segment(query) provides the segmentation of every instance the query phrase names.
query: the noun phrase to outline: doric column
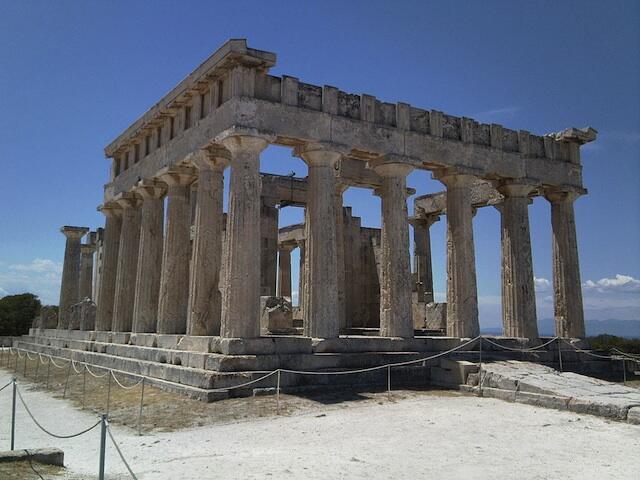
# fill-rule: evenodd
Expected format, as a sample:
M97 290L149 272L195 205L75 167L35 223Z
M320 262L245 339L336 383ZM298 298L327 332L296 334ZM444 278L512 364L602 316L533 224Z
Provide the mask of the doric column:
M120 238L122 222L121 208L116 203L111 203L98 208L106 217L104 232L103 252L96 317L95 329L99 331L110 331L112 326L114 301Z
M279 212L276 206L279 199L261 196L260 227L261 238L260 247L261 280L260 291L260 296L275 296L276 292L276 282L278 239L278 232Z
M583 338L585 334L584 318L580 274L574 210L573 203L580 193L572 191L547 191L545 195L551 204L553 266L554 306L555 313L556 335L567 338Z
M284 244L279 247L278 262L278 289L277 296L284 297L291 299L292 292L291 283L291 252L295 246L295 244Z
M528 212L529 194L533 189L532 185L504 184L497 188L504 196L504 201L498 209L501 213L501 227L502 259L501 263L502 279L502 308L503 332L504 336L534 339L538 338L531 244Z
M184 334L186 330L188 302L190 252L191 252L190 235L190 219L189 186L194 178L193 169L185 167L172 167L158 174L159 179L168 185L166 229L163 248L162 266L159 295L158 317L157 332L161 334Z
M86 298L93 299L93 281L94 259L94 254L96 250L95 237L95 232L88 234L92 237L89 242L81 245L80 279L79 285L80 283L79 302Z
M206 152L202 151L193 156L191 163L198 169L197 190L197 198L194 223L195 233L193 244L192 267L190 278L187 335L219 335L221 322L221 296L219 284L222 256L223 188L224 170L230 162L230 152L220 147Z
M268 145L268 140L261 136L249 134L237 134L233 132L219 140L232 153L226 234L226 256L225 279L223 292L221 336L229 338L237 337L246 338L259 337L260 333L260 233L261 181L259 172L260 154Z
M164 229L164 195L166 191L166 184L152 180L141 180L134 191L142 198L141 216L140 239L137 266L132 331L138 333L152 333L156 332L158 314L158 305L162 260Z
M299 149L296 154L302 157L308 166L308 198L305 221L306 241L306 258L305 269L306 285L304 310L305 316L305 335L320 338L334 338L339 336L338 288L335 195L336 182L334 172L334 165L342 157L342 149L336 146L311 144Z
M116 200L122 209L122 223L116 280L114 307L112 328L113 332L130 332L132 328L137 268L139 248L141 215L140 202L139 198L133 194L128 194Z
M414 228L414 258L415 288L417 295L417 301L427 303L434 302L434 295L432 265L430 231L431 225L439 220L439 215L429 215L423 218L414 218L411 222Z
M58 318L58 328L63 328L65 329L69 327L69 310L71 306L79 301L80 273L81 249L81 239L90 229L82 227L63 226L60 231L66 236L65 250L60 295Z
M472 219L473 213L471 195L471 187L475 178L471 175L451 173L447 173L437 178L447 187L446 205L447 218L447 335L455 337L474 337L479 335L479 329L476 274Z
M334 199L335 204L336 226L336 253L337 275L337 294L338 320L341 331L345 331L350 326L346 314L345 257L345 243L343 201L343 194L349 186L336 177L336 183Z
M409 338L413 337L413 324L411 298L411 278L409 244L408 219L406 196L406 177L414 168L408 164L387 162L383 159L373 164L373 168L382 178L382 187L376 192L381 196L382 214L380 269L380 336L389 337L402 337Z
M304 304L306 293L305 285L306 279L306 274L305 270L306 258L305 240L301 238L297 243L299 250L299 268L298 291L298 306L301 317L304 318Z

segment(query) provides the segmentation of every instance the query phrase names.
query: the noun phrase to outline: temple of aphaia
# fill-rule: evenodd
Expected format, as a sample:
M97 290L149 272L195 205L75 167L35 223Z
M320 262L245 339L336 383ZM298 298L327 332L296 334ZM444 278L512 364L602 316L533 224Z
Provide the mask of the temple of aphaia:
M334 87L310 85L294 77L269 75L277 55L248 47L245 40L230 40L104 148L111 169L100 210L105 216L104 228L63 227L67 239L58 320L43 319L33 332L32 349L54 349L98 365L116 365L120 370L147 375L169 385L182 384L194 396L247 372L279 368L334 369L363 366L448 348L479 334L473 219L476 209L493 205L501 214L503 335L531 343L538 342L528 206L534 196L543 196L550 204L556 332L560 337L581 338L585 335L573 201L584 193L579 147L596 139L595 129L572 128L542 136L401 103L385 103L369 95L350 94ZM447 303L434 303L429 226L440 220L447 223ZM261 154L270 144L287 147L309 167L306 179L261 173ZM371 189L381 200L381 229L363 227L343 200L343 191L353 186ZM406 187L406 176L415 169L428 170L443 186L444 191L414 198L414 216L408 217L407 198L416 192ZM304 223L279 229L279 210L289 206L304 207ZM291 251L299 248L299 286L292 286ZM227 213L223 212L223 178L226 168L230 177ZM291 303L292 290L299 291L299 306ZM410 224L415 238L410 247Z

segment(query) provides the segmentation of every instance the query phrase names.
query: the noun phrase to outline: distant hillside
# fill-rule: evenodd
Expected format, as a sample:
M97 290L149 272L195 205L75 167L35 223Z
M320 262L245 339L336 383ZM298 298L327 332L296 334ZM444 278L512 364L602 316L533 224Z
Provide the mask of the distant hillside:
M586 320L586 330L587 336L595 336L603 334L608 334L628 338L640 338L640 320L618 320L613 319L609 320ZM554 319L542 319L538 320L539 332L541 336L555 336ZM496 327L482 328L482 334L493 335L501 335L501 328Z

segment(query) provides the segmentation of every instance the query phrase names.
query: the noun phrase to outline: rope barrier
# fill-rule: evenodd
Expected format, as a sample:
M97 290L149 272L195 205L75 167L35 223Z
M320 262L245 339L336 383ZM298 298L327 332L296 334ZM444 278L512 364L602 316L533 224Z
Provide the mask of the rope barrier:
M76 361L75 363L72 359L71 362L73 368L77 375L82 373L82 369L81 371L78 371L75 365ZM86 365L81 362L76 362L82 364L86 366Z
M126 386L121 383L117 378L114 373L111 369L110 372L117 384L121 387L126 390L130 390L135 388L139 385L141 384L144 379L144 377L135 384L131 386Z
M106 419L105 421L107 425L107 432L113 444L121 459L128 471L131 476L134 480L137 480L137 477L132 470L121 451L114 437L113 437L109 423Z
M0 392L13 383L13 381L10 381L10 382L6 384L6 385L1 388L0 387Z
M518 349L504 346L497 343L485 337L482 337L483 341L487 342L502 349L510 351L522 352L522 353L535 351L545 347L550 344L556 341L559 337L555 337L541 345L535 347L531 347L522 349Z
M626 357L636 361L640 361L640 355L631 354L626 352L621 351L616 348L614 348L611 350L615 352L618 354Z
M109 372L108 371L101 375L94 374L90 369L88 365L89 364L85 364L85 367L88 372L95 378L103 378L109 374ZM102 367L97 367L100 368Z
M39 423L30 410L22 396L19 388L16 388L16 391L21 402L30 417L39 428L44 432L53 437L60 439L67 439L77 437L82 435L90 431L99 425L101 422L100 420L93 425L77 433L69 435L61 435L55 434L51 432L46 429Z

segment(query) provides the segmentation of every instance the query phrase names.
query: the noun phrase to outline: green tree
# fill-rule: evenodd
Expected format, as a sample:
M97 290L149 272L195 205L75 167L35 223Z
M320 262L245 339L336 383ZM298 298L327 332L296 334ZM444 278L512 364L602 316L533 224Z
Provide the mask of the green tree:
M17 336L27 334L36 316L40 314L41 302L35 294L28 293L6 296L0 299L0 336Z

